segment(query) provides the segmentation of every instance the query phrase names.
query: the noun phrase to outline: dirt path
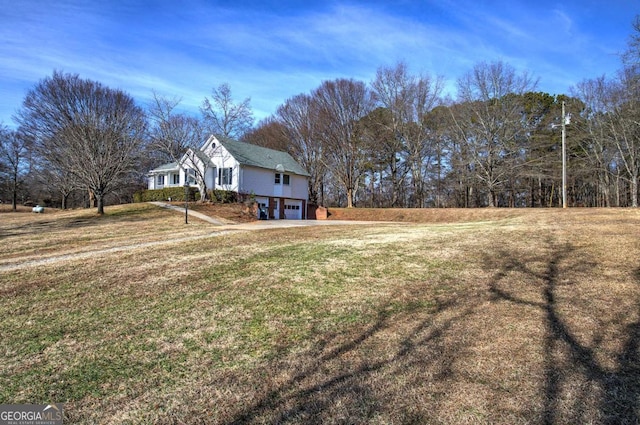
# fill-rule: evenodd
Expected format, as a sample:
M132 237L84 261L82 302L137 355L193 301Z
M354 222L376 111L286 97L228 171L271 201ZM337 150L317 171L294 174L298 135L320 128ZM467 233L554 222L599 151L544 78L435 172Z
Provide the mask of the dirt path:
M204 235L197 235L166 240L138 243L118 246L107 248L58 255L35 260L17 261L8 264L0 265L0 272L7 271L12 271L29 267L34 267L52 264L60 262L78 260L96 257L102 255L128 251L137 249L141 249L163 245L179 243L222 236L230 233L233 231L242 231L242 229L235 229L233 230L222 230Z

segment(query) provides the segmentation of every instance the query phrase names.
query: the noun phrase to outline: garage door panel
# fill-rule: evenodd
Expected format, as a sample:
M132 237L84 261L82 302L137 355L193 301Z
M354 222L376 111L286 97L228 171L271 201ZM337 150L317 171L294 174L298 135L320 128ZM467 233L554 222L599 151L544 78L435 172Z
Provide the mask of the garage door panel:
M285 219L302 219L302 201L286 200L284 205L285 211Z

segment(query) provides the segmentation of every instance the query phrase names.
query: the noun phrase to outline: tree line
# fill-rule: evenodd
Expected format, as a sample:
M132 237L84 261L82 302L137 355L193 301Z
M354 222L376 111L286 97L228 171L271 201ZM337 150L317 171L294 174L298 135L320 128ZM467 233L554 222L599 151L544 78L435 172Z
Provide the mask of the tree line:
M564 119L566 134L566 183L567 204L571 206L638 206L638 181L640 169L640 71L640 19L636 17L627 50L621 57L621 67L617 75L596 77L579 82L568 94L553 95L536 90L538 81L526 72L519 72L504 62L480 62L458 79L456 98L442 97L443 80L429 75L410 73L405 63L379 68L373 81L369 83L346 79L325 82L309 93L292 97L245 136L248 141L290 151L311 173L309 192L311 201L326 205L385 207L551 207L562 205L563 179L561 128Z
M567 94L555 95L537 91L537 79L503 62L480 62L458 79L456 97L443 96L444 79L424 74L412 74L405 62L379 68L370 83L345 78L322 82L315 90L288 98L273 114L255 125L249 98L236 102L227 83L219 85L202 102L199 118L179 112L180 99L153 94L152 101L143 109L125 92L108 88L100 83L57 71L37 83L28 93L14 118L16 131L0 125L0 199L16 205L30 199L62 206L93 203L103 213L105 198L113 202L130 202L133 192L145 186L146 171L162 163L175 161L188 151L195 154L209 133L290 152L309 172L309 202L327 206L410 207L550 207L562 205L562 160L561 127L566 128L566 190L568 206L638 206L640 163L640 18L635 19L627 50L621 57L621 67L616 76L601 76L579 82Z

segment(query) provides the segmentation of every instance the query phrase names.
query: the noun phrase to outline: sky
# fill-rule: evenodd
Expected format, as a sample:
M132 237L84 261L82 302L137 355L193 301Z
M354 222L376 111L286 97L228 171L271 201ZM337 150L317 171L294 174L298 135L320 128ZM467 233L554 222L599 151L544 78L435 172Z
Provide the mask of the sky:
M141 1L131 0L0 0L0 123L14 128L12 119L28 91L55 70L77 75L129 93L143 108L149 104L154 91L162 97L181 99L180 111L197 116L204 97L211 98L212 89L226 83L237 103L249 97L256 121L268 117L290 97L313 91L328 79L351 78L368 83L374 79L377 69L405 62L412 73L445 78L445 93L455 98L456 80L480 63L501 61L540 80L536 90L554 94L568 93L571 87L586 79L614 75L620 67L620 56L633 32L632 21L640 12L639 0L516 0L500 1L478 0L316 1L278 0L244 1L176 0Z

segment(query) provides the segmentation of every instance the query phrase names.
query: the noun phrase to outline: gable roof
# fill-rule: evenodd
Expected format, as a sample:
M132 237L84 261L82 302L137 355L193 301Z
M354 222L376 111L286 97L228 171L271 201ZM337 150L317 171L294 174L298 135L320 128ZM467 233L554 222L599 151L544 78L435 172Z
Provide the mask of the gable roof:
M151 172L149 173L166 171L173 170L178 170L179 166L178 162L170 162L172 163L163 164L149 171Z
M295 174L309 177L310 175L292 156L285 152L250 144L227 139L218 139L219 141L240 164L250 166Z
M198 158L201 161L208 166L212 164L212 161L210 157L205 154L206 153L199 149L195 149L197 150L191 150Z

